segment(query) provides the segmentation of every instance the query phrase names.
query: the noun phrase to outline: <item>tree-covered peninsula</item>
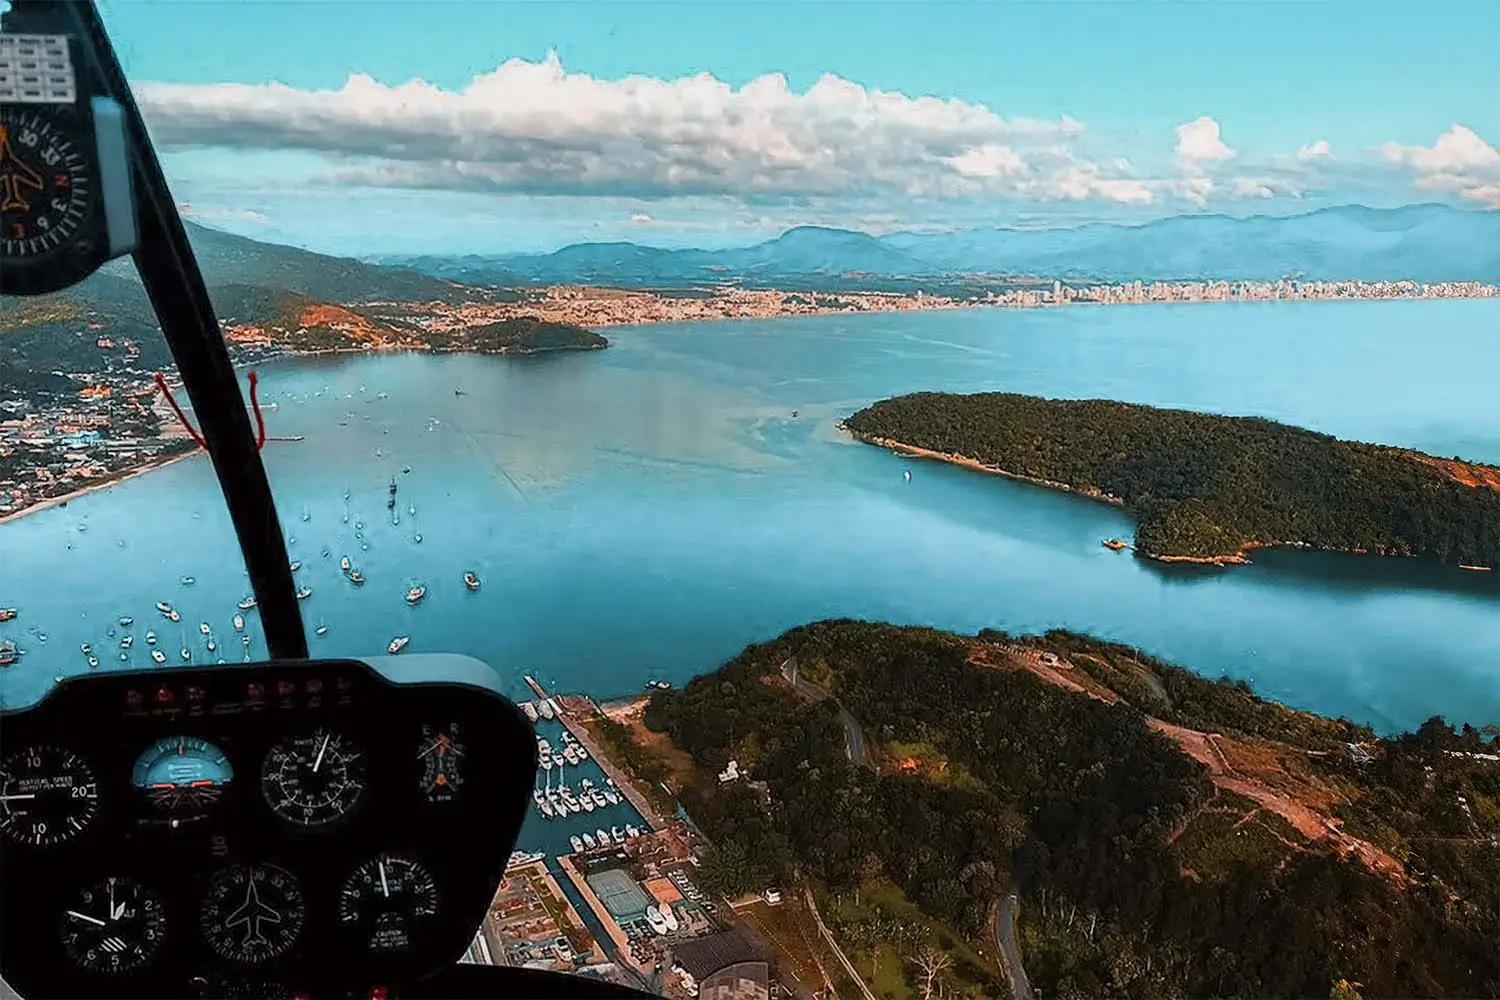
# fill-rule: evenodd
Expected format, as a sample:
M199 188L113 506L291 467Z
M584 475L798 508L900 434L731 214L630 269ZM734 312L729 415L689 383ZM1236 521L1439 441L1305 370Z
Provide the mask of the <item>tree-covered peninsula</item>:
M1233 417L1101 400L1057 400L1007 393L955 394L923 392L882 400L850 416L844 425L860 440L925 456L974 466L1124 505L1137 517L1136 550L1143 555L1166 560L1243 561L1246 550L1282 546L1429 557L1460 566L1500 567L1500 468L1338 438L1260 418Z

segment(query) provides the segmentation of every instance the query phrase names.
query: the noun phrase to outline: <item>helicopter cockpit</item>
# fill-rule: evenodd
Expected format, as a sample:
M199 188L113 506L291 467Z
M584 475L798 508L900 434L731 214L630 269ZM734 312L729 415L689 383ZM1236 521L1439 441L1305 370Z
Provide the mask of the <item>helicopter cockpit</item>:
M459 964L493 896L519 832L536 767L535 738L528 720L500 692L491 669L468 657L441 654L310 660L282 529L223 336L159 162L93 2L16 0L0 29L0 293L30 296L74 285L110 259L131 254L198 419L242 551L265 636L268 660L235 665L109 671L68 678L31 706L0 713L0 979L24 997L362 997L645 996L626 987L524 969Z

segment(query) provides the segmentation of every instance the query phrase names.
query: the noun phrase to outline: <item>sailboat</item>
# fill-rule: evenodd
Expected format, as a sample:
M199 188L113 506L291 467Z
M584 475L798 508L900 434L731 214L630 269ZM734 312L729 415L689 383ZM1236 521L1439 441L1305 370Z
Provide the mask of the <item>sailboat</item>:
M322 636L326 634L329 628L325 621L320 620L315 630L315 635Z

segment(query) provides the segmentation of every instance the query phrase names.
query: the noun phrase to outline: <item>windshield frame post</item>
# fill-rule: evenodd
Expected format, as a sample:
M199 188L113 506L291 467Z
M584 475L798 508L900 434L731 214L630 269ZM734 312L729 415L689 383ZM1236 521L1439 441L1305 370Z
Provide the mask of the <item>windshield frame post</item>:
M93 0L57 5L70 10L97 78L123 108L134 177L139 233L134 261L192 405L229 512L258 607L268 655L280 659L307 659L308 647L282 528L235 371L203 278L157 156Z

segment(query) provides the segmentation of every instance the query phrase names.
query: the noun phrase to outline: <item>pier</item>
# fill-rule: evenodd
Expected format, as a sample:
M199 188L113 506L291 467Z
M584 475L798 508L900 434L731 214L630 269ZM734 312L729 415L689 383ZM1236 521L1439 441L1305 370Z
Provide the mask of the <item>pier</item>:
M557 719L587 751L595 763L614 783L616 789L629 803L653 831L665 829L671 820L663 816L635 786L632 777L620 768L598 745L582 722L583 714L577 706L586 706L589 717L596 714L592 701L584 696L564 696L560 700L548 694L532 676L526 675L524 680L538 698L549 702L553 706Z

